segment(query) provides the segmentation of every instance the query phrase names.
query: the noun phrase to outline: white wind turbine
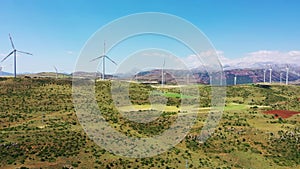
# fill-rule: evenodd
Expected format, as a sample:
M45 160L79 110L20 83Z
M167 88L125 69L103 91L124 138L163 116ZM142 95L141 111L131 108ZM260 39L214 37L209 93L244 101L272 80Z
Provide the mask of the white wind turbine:
M263 70L264 75L263 80L264 84L266 81L266 69Z
M102 58L102 70L103 68L102 74L102 78L104 81L105 77L105 58L106 58L116 65L117 65L117 63L111 59L111 58L106 55L106 53L105 49L106 45L104 41L104 50L103 55L102 55L91 60L91 62Z
M2 74L2 72L3 66L0 66L0 74Z
M164 83L164 72L165 62L165 58L162 66L161 77L161 87L163 87Z
M282 84L282 77L283 73L281 71L280 73L280 84Z
M55 70L56 76L56 80L58 77L58 69L54 66L53 66Z
M289 71L289 65L287 65L286 68L286 85L288 85Z
M270 73L269 82L271 85L272 81L272 67L271 64L269 69Z
M6 66L0 66L0 72L2 72L2 69Z
M190 82L190 75L188 73L186 76L186 84L188 85Z
M11 44L11 45L13 49L14 50L10 52L5 58L1 60L1 63L7 59L7 58L13 54L14 54L14 78L16 78L16 71L17 67L16 69L17 65L16 65L17 63L16 62L17 52L29 55L34 55L30 53L17 50L16 49L13 42L11 35L9 33L9 37Z
M2 72L5 67L7 67L7 65L3 65L1 66L0 67L0 74ZM11 66L13 64L8 65Z
M237 76L235 74L234 79L234 85L238 84L237 83Z

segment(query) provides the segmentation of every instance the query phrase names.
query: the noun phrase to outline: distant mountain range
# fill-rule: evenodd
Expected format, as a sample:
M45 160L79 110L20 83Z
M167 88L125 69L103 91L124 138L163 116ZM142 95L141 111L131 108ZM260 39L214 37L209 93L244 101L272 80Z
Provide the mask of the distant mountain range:
M284 65L288 64L296 66L300 66L300 51L290 51L286 52L274 51L261 50L261 51L254 52L246 54L247 55L241 58L231 59L229 59L224 57L222 53L220 55L220 59L224 66L226 67L228 66L238 68L261 68L265 67L269 65Z
M223 51L219 51L215 52L219 55L219 59L225 70L234 69L243 69L247 68L252 69L261 69L268 68L271 64L271 66L285 68L287 64L288 65L295 67L300 67L300 51L291 51L287 52L273 51L262 50L260 51L254 52L246 54L244 57L236 58L229 58L225 57ZM191 55L183 59L184 63L190 67L191 68L197 68L202 66L203 65L199 59L202 55L206 57L207 57L207 53L203 53L205 54L199 54L199 56L193 55Z
M221 62L223 66L224 72L226 79L226 83L230 85L234 84L234 77L237 76L237 84L253 83L264 82L264 70L265 72L265 81L269 83L270 77L270 68L272 68L272 82L280 82L285 83L286 77L286 67L289 66L289 83L300 83L300 55L289 60L277 60L273 58L273 60L269 57L262 58L260 57L255 60L255 57L247 57L239 59L230 60L225 58L220 58ZM181 84L189 82L195 83L208 84L210 83L210 78L204 66L200 67L189 69L192 71L184 70L177 70L167 69L163 72L165 72L164 82L168 84ZM133 73L137 71L128 72L123 74L105 75L107 80L112 78L117 79L125 79L136 80L144 82L154 82L161 83L161 73L162 75L161 69L154 69L150 70ZM43 72L39 73L32 73L22 74L22 76L37 77L56 77L56 73L50 72ZM87 77L96 76L100 78L103 75L99 72L74 72L80 76ZM11 73L0 71L0 76L13 76L13 74ZM71 77L75 73L69 74L63 74L61 73L57 75L60 77Z
M0 76L13 76L13 74L12 73L0 71Z
M191 82L189 83L193 83L210 84L210 79L209 74L205 71L197 69L192 69L192 75L186 76L187 71L181 70L165 70L165 82L171 84L175 84L179 82L184 83ZM257 69L246 68L242 69L234 69L224 70L224 74L226 78L226 85L233 85L235 75L237 78L237 84L255 83L264 82L264 69ZM141 72L136 75L135 76L137 80L146 82L147 81L156 81L161 84L161 70L156 69L149 71ZM277 82L275 83L280 83L280 76L281 78L281 82L285 84L286 78L286 71L279 66L272 68L272 83ZM290 67L289 76L289 83L300 83L300 77L298 72L300 72L298 67ZM265 78L265 82L269 83L270 79L270 70L266 68ZM175 72L177 79L171 74Z
M259 51L257 52L249 53L248 55L242 58L233 59L229 59L224 57L222 52L218 52L220 61L223 66L223 68L226 78L227 84L233 84L234 76L237 76L237 84L263 82L264 70L266 71L266 82L269 82L269 71L271 67L272 71L272 82L280 82L280 73L281 75L281 80L285 82L286 76L286 68L289 67L289 82L300 82L300 51L278 52L280 51ZM190 56L187 60L191 61L190 65L192 65L192 70L194 74L198 75L198 78L204 79L203 83L209 83L208 74L205 74L205 66L198 66L203 64L198 62L196 56Z
M175 70L165 69L164 83L169 84L184 84L188 82L191 83L210 84L210 79L209 74L205 71L197 69L192 69L192 71L182 70ZM258 83L264 81L264 69L257 69L246 68L242 69L234 69L224 70L224 74L226 78L226 85L233 85L235 75L237 78L237 84ZM136 80L145 83L161 83L162 78L161 77L162 74L161 69L152 69L154 70L143 71L138 73L134 75L120 76L114 75L106 75L106 79L110 79L112 78L117 79L121 79ZM280 83L280 73L281 75L281 81L284 85L286 78L286 71L282 70L280 66L272 68L272 83ZM294 84L300 84L300 75L299 67L290 67L291 71L289 71L289 83ZM28 74L18 75L24 77L32 77L30 78L39 77L46 77L55 78L57 73L49 72L42 72L40 73ZM83 72L76 72L77 76L88 77L92 77L96 75L99 78L101 78L101 73ZM270 79L270 73L269 69L266 69L265 77L265 81L268 83ZM67 77L72 77L72 74L58 74L58 78ZM0 76L12 76L14 74L5 72L0 72Z
M288 63L290 64L285 63L271 62L272 61L264 62L247 61L243 61L241 62L224 62L223 64L223 68L224 70L239 69L269 69L271 66L273 70L274 69L275 69L279 70L284 71L287 66L291 68L291 70L298 71L300 71L300 67L299 63L295 62L296 63Z
M56 77L56 74L57 73L51 72L40 72L38 73L25 73L17 74L18 76L25 77L25 76L30 77ZM12 73L0 71L0 76L14 76L14 74ZM70 75L71 74L62 73L58 73L57 75L60 77L69 77Z

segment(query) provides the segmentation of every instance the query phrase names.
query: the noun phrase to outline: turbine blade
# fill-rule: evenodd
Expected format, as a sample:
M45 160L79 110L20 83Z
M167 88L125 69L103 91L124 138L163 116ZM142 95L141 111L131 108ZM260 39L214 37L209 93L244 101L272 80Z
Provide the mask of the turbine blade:
M57 74L58 71L56 67L54 66L53 66Z
M13 49L15 49L15 48L11 35L9 34L10 41Z
M105 55L106 58L110 60L110 61L116 65L117 65L117 63L107 56Z
M14 51L11 51L13 52L9 53L6 57L1 60L1 62L5 61L8 57L14 53Z
M17 53L18 52L29 55L33 55L33 54L26 52L22 51L18 51L17 49Z
M105 55L104 55L97 57L89 61L92 62L99 59L103 57L105 57Z

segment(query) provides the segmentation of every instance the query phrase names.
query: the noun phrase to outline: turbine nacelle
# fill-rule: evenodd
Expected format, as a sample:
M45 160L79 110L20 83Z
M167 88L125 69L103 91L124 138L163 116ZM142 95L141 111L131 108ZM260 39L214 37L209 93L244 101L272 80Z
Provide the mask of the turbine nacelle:
M91 60L89 61L91 62L95 61L99 59L103 59L102 66L103 69L102 76L103 81L105 78L105 58L106 58L116 65L117 65L117 63L111 59L111 58L106 55L105 50L105 41L104 43L104 50L103 55L102 55Z

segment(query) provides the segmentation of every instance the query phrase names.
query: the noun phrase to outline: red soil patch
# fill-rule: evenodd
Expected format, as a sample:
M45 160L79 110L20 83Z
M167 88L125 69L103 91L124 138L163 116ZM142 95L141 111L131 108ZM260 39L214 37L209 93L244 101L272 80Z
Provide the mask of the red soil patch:
M272 110L264 112L266 114L271 114L275 115L276 119L278 117L284 118L288 118L296 114L299 114L300 112L293 111L283 110Z

